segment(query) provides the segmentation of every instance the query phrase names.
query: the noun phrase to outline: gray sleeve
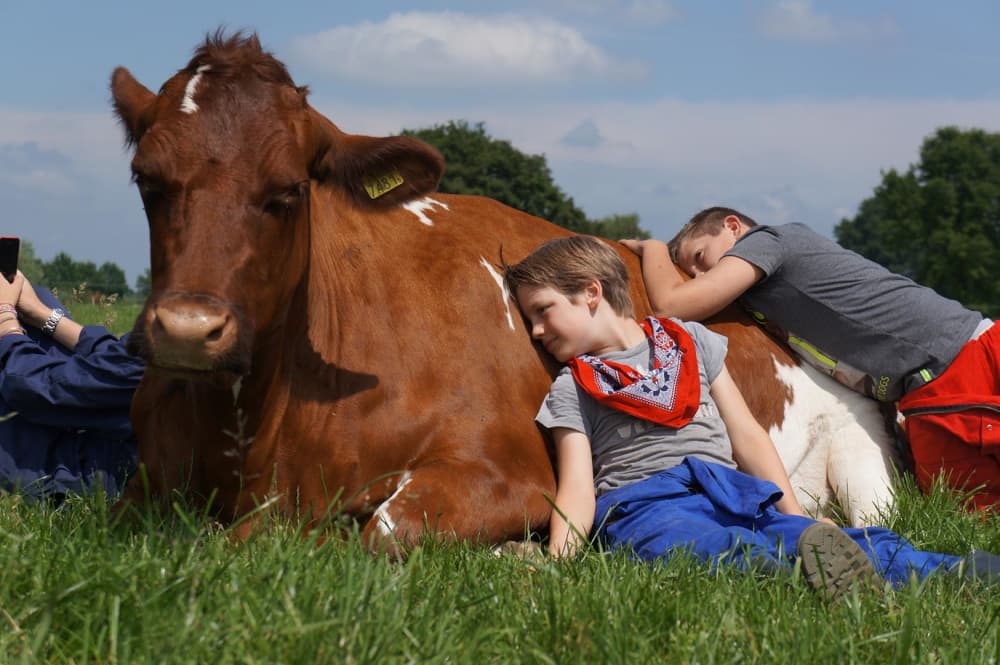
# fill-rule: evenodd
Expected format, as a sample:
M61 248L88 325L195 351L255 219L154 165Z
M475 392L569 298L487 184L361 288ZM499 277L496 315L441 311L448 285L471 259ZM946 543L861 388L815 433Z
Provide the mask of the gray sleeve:
M728 346L728 339L724 336L709 330L701 324L696 322L683 322L682 325L693 338L699 363L707 378L709 386L716 379L723 368Z
M554 381L536 416L536 422L548 429L563 427L586 434L590 437L590 429L582 412L579 392L571 372L568 368L564 368Z
M752 229L737 241L733 248L726 252L724 256L734 256L742 259L759 268L767 275L772 275L779 269L784 261L784 246L778 234L773 228L766 226L759 226Z

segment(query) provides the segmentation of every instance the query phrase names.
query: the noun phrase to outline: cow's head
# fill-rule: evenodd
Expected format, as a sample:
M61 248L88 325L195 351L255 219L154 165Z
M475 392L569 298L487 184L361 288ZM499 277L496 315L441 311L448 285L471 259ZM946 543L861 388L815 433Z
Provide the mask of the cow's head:
M309 265L310 190L319 184L340 189L344 205L374 209L394 206L435 190L444 168L439 154L427 145L407 137L376 138L345 134L307 104L307 88L295 86L284 65L262 50L256 35L224 37L217 32L198 49L190 63L165 83L156 95L135 80L125 68L116 68L111 81L113 104L134 152L131 169L149 221L151 258L151 294L131 336L132 349L156 366L192 373L223 371L247 373L256 334L280 326Z

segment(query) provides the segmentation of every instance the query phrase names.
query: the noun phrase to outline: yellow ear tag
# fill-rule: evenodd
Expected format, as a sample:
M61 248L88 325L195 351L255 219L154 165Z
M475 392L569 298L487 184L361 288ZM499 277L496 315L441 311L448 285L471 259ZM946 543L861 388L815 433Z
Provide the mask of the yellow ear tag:
M371 199L375 199L385 194L395 188L403 184L404 180L397 170L374 178L366 178L363 183L366 190Z

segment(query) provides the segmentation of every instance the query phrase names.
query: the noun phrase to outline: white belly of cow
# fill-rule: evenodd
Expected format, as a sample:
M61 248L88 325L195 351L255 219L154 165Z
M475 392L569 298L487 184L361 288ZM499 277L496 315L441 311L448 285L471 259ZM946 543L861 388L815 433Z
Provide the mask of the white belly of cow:
M791 483L802 506L807 512L825 514L832 498L836 498L851 526L866 526L880 523L880 517L893 500L891 485L896 458L893 440L885 425L877 403L848 389L831 378L806 365L790 367L775 362L778 378L792 388L792 403L786 403L783 424L772 427L769 432L788 472Z

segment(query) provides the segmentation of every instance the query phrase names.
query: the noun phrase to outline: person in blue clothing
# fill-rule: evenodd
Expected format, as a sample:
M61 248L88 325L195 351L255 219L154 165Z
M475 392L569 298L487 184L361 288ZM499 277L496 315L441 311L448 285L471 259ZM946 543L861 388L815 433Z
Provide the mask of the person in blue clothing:
M101 487L109 498L119 495L136 461L136 445L129 419L130 402L145 369L141 360L125 352L125 343L100 326L81 326L70 318L52 292L31 285L19 271L12 283L0 277L0 491L18 491L35 499L46 498L59 503L67 494L91 492Z
M994 584L1000 582L1000 557L979 550L965 557L917 550L900 535L883 528L845 529L807 517L796 500L781 461L766 431L756 422L724 365L728 341L697 323L651 317L640 323L633 318L627 268L618 252L594 237L575 236L548 241L519 263L505 268L507 282L530 326L531 335L565 368L558 374L536 417L537 422L551 432L556 450L558 483L550 525L549 552L555 556L573 555L591 534L611 548L630 548L639 557L650 561L684 551L715 565L727 561L741 568L776 573L793 570L797 559L809 585L834 598L858 582L876 579L875 572L896 586L938 572L959 573Z

